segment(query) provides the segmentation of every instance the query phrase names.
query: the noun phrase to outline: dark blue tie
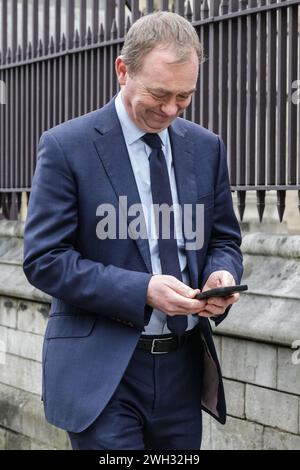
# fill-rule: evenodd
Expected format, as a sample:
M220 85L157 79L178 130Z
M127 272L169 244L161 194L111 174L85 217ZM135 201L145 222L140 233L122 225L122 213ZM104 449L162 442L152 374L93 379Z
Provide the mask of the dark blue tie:
M150 169L150 176L152 197L153 203L158 205L165 204L170 208L173 204L170 183L165 157L162 148L162 143L158 134L152 134L148 133L142 137L143 141L152 149L149 159ZM159 253L162 271L162 274L171 275L182 281L182 275L179 260L175 229L174 212L170 211L170 237L164 239L162 236L163 230L163 226L166 221L162 220L161 213L157 230ZM187 319L185 315L176 315L172 317L167 315L167 323L169 330L175 333L179 336L183 334L187 327Z

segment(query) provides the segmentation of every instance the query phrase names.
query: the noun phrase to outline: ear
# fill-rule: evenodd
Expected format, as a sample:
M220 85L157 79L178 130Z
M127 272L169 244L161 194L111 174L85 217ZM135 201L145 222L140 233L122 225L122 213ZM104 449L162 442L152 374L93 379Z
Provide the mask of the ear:
M124 86L126 84L127 72L127 67L124 62L122 56L119 56L115 61L115 67L117 76L120 86Z

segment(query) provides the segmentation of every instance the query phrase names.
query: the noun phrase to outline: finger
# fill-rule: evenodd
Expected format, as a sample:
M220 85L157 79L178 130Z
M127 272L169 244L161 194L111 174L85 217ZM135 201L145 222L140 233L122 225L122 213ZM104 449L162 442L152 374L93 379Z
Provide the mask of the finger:
M206 300L190 299L186 298L176 292L172 291L172 298L171 296L169 300L171 304L172 302L174 312L178 313L189 314L197 313L206 306Z
M215 305L216 306L225 308L231 305L239 300L239 296L241 296L237 293L224 297L212 297L207 300L207 303L211 305Z
M213 317L214 315L206 310L205 310L201 311L201 313L198 313L198 316L202 317L209 318Z
M220 315L224 313L224 307L218 307L214 305L207 305L205 309L205 311L211 314L216 315Z
M201 291L198 289L194 289L185 284L177 279L176 277L170 276L169 275L170 281L169 286L173 289L179 294L185 297L190 298L194 298Z

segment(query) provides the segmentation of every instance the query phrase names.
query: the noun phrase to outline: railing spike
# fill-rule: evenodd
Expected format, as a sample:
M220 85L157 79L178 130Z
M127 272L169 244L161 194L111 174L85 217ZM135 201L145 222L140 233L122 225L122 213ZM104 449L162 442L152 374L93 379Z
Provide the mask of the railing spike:
M50 39L50 43L49 50L50 54L53 54L55 50L55 44L53 36L52 35Z
M285 208L286 190L278 190L277 193L277 208L280 222L282 222L285 209Z
M78 48L80 45L80 37L78 29L75 30L73 45L74 45L74 48Z
M246 191L237 191L237 206L239 213L241 222L243 219L245 208L246 195Z
M92 43L92 32L90 26L88 26L88 28L86 36L86 44L89 45Z
M265 208L265 190L258 190L257 193L257 208L259 217L259 221L262 222L264 212Z

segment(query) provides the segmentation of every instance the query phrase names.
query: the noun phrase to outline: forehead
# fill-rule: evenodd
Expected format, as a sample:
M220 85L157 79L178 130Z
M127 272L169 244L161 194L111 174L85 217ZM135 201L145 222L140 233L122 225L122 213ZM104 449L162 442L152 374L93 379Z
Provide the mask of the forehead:
M175 50L158 47L146 55L142 66L137 75L142 81L148 90L152 90L171 93L186 93L195 90L198 75L199 63L196 52L192 49L184 62L178 62Z
M192 73L197 75L199 67L199 61L195 49L187 49L186 60L179 62L174 48L170 47L157 46L144 57L142 66L138 74L145 76L150 76L159 79L161 75L175 78L178 76L190 76Z

